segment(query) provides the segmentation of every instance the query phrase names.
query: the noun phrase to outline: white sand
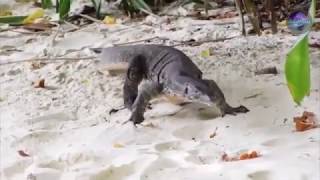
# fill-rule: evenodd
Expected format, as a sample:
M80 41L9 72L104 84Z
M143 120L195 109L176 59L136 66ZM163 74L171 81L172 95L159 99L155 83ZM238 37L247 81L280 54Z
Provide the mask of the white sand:
M48 64L37 70L31 70L30 63L0 66L1 164L1 180L12 180L33 179L40 180L108 180L125 179L178 180L182 179L195 180L243 180L247 179L258 180L272 179L277 180L319 180L320 160L320 129L314 129L303 132L294 132L293 116L301 115L304 110L312 111L320 118L319 90L320 72L319 51L312 50L312 86L311 95L305 99L301 106L295 106L285 83L283 68L285 54L296 38L289 35L282 34L274 36L270 35L259 37L242 37L218 43L207 43L200 46L179 46L203 71L205 77L216 80L223 90L229 103L234 106L242 104L250 109L250 113L233 116L217 117L216 113L207 109L199 111L200 105L192 104L182 108L163 101L158 101L153 104L153 109L146 112L144 126L134 127L129 123L121 125L130 115L129 111L125 110L109 116L108 112L111 108L122 105L122 88L123 82L121 76L111 77L99 72L97 67L93 61ZM81 32L70 33L64 37L58 37L56 47L49 46L52 37L30 36L22 36L18 33L8 32L0 33L0 49L11 46L21 50L10 55L0 54L1 62L37 56L41 56L44 48L50 54L64 55L64 53L90 46L108 45L113 42L125 42L159 35L180 40L187 40L194 37L198 39L231 36L238 33L237 25L217 26L209 24L198 26L199 22L183 19L161 27L140 26L134 29L107 33L123 26L105 28L106 32L96 32L96 25ZM256 150L262 155L255 159L231 162L224 162L220 159L223 153L233 154L246 150ZM280 71L279 75L268 75L254 76L253 70L275 65ZM35 89L30 83L44 77L48 89ZM199 52L213 47L213 56L202 58ZM31 157L23 157L18 154L19 149L28 153ZM70 53L85 56L87 50ZM168 33L170 27L177 27L177 31ZM212 138L208 137L216 131L216 136ZM204 27L199 31L195 31L196 27ZM175 116L168 115L179 110ZM28 43L24 43L29 39L35 39Z

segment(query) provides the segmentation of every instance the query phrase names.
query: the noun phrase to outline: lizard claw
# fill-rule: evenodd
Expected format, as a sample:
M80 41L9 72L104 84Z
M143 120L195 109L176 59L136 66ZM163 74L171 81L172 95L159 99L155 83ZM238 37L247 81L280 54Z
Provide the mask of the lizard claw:
M132 121L135 126L138 124L142 123L144 120L144 119L143 115L131 115L130 119L128 120L131 121Z

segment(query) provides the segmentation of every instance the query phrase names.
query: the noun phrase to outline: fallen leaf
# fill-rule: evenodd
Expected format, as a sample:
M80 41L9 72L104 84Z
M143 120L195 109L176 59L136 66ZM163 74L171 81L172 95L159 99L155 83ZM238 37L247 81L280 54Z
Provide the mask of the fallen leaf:
M201 51L201 57L206 58L208 58L210 55L210 50L208 49L206 50Z
M18 154L23 157L30 157L30 155L26 153L26 152L22 150L18 150Z
M319 125L316 118L315 114L311 112L305 111L304 111L302 116L300 117L294 117L294 120L296 131L300 131L298 132L304 131L315 128L319 127Z
M123 148L125 146L122 144L118 143L114 143L113 146L115 148Z
M250 151L252 152L247 152L240 154L239 158L240 160L244 160L256 158L258 157L258 153L255 151Z
M0 16L0 23L14 25L22 25L24 20L27 16Z
M209 136L210 139L214 138L217 134L218 127L216 127L215 131L211 134Z
M40 23L27 24L22 27L25 29L35 31L44 31L49 30L53 27L55 26L49 23L38 22Z
M34 87L37 88L45 88L45 79L41 79L39 80L34 83Z
M86 86L88 86L90 83L88 79L85 79L80 82Z
M223 160L221 161L225 161L228 162L233 161L246 160L256 158L260 156L256 151L247 151L249 152L244 152L240 154L234 156L230 156L225 153L223 154L221 159Z
M201 57L206 58L210 56L214 55L214 49L211 47L205 50L201 51Z
M115 24L116 23L116 19L114 17L110 16L105 16L104 20L103 21L104 23L110 25L111 24Z
M46 65L46 63L42 62L35 62L31 63L31 69L34 70L39 69Z
M31 13L28 17L24 19L23 24L30 24L34 22L35 20L44 16L44 10L41 8L37 8L36 10Z

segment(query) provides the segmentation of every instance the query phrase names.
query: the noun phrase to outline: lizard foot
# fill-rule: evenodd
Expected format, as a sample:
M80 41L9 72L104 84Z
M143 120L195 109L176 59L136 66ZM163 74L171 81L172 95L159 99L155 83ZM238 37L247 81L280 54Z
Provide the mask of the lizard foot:
M223 113L222 111L222 116L223 118L226 114L235 115L238 113L245 113L249 112L249 109L242 105L241 105L237 107L228 107Z
M134 125L136 125L141 123L145 120L144 119L143 115L136 114L138 115L132 114L129 120L130 121L132 121Z

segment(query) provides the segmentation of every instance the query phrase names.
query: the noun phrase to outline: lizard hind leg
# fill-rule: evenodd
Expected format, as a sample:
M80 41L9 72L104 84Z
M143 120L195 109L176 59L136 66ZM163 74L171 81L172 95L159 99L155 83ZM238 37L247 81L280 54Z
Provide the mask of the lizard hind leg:
M137 56L130 60L129 66L127 71L123 89L123 95L125 108L129 109L130 111L132 108L132 106L138 94L138 87L142 80L145 75L145 63L144 58L140 56Z

